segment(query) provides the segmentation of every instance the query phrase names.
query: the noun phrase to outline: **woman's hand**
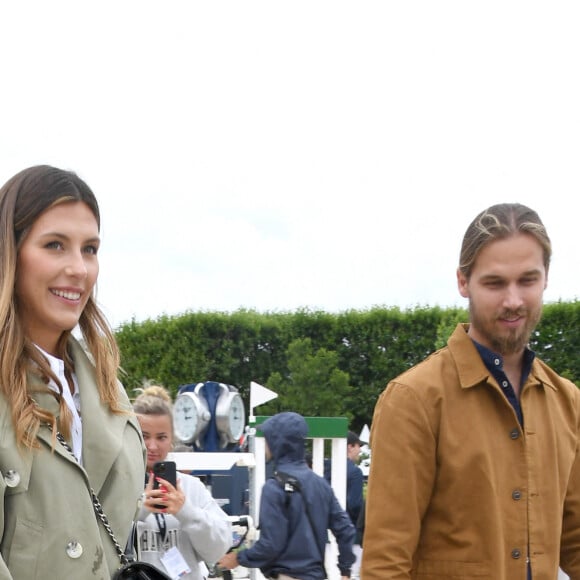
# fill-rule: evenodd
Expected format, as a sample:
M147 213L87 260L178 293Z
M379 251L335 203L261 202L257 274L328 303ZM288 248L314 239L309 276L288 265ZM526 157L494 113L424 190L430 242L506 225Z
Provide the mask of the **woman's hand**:
M149 475L149 480L144 492L144 499L143 506L150 511L154 513L161 513L174 515L180 511L185 502L185 496L181 490L178 480L176 488L168 481L159 477L156 478L159 485L158 489L153 489L155 475L151 472Z

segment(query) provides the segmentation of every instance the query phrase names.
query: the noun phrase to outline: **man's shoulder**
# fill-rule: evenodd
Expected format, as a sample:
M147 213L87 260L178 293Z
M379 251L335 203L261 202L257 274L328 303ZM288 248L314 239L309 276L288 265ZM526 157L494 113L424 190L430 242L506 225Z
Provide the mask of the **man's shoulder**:
M362 476L362 471L360 467L353 461L349 458L347 458L347 474L354 474L358 475L359 471Z
M296 470L297 469L286 469L283 466L274 472L271 478L279 484L288 480L296 480L298 484L303 486L308 484L313 481L322 481L326 482L326 479L309 468Z
M282 471L276 470L272 477L279 485L287 491L296 491L300 489L301 485L299 479L295 476L289 473Z
M403 372L389 382L389 387L397 385L401 388L416 390L422 390L427 386L443 386L444 382L443 377L451 374L456 375L456 366L450 351L448 347L444 347L427 356L426 358Z
M463 385L467 386L480 381L488 374L484 364L476 348L461 324L452 334L447 345L431 353L424 359L391 380L388 386L395 385L401 388L418 392L435 392Z
M550 366L542 360L537 357L534 361L532 368L532 373L534 377L544 384L550 386L555 390L573 399L580 400L580 390L577 385L570 380L560 375Z
M276 487L280 490L290 493L297 492L303 492L310 497L313 492L323 494L318 497L333 494L331 484L322 476L314 472L311 468L296 472L293 470L286 471L282 469L276 471L274 475L268 480L271 487Z

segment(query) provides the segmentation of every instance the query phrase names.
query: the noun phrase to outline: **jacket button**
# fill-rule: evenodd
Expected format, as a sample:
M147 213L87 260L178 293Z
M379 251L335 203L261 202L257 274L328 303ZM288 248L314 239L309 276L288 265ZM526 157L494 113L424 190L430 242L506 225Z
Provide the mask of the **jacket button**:
M20 474L16 471L12 469L6 471L4 475L5 482L8 487L15 487L20 483L21 477L20 479Z
M512 498L517 501L518 500L520 500L522 496L521 492L518 490L514 490L512 493Z
M514 428L510 433L510 437L514 440L519 438L519 430L518 428Z
M74 559L78 558L82 555L83 551L83 546L78 542L73 540L68 543L66 548L66 552L69 557Z
M518 549L513 549L511 553L512 558L515 559L519 559L521 556L521 551Z

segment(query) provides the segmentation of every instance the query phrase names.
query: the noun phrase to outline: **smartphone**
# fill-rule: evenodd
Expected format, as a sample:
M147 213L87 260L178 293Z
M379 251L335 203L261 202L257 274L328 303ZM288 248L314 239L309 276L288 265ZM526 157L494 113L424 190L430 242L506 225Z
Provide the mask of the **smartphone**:
M164 479L171 483L175 488L176 484L176 464L172 461L160 461L153 464L153 489L158 489L161 484L157 481L157 477ZM162 509L166 506L157 503L154 507L158 509Z
M171 483L175 488L177 480L176 473L176 463L172 461L160 461L153 464L154 483L153 485L154 489L159 488L159 482L157 481L157 477L164 479Z

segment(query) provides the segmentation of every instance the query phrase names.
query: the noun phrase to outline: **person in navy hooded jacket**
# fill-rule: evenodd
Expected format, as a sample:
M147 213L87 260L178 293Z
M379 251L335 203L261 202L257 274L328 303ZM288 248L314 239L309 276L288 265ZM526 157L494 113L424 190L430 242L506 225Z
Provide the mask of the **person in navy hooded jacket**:
M309 428L303 416L293 412L282 412L268 419L260 426L266 440L266 458L275 462L276 473L289 475L297 481L301 491L286 492L283 486L275 477L267 480L262 488L259 519L260 537L251 548L227 554L218 562L221 567L231 569L239 565L250 568L259 568L267 578L309 580L321 580L327 577L324 565L324 558L329 528L336 539L338 548L338 568L343 579L350 577L350 571L355 559L352 548L355 537L355 529L347 513L339 504L332 489L326 480L312 471L305 461L305 444Z

